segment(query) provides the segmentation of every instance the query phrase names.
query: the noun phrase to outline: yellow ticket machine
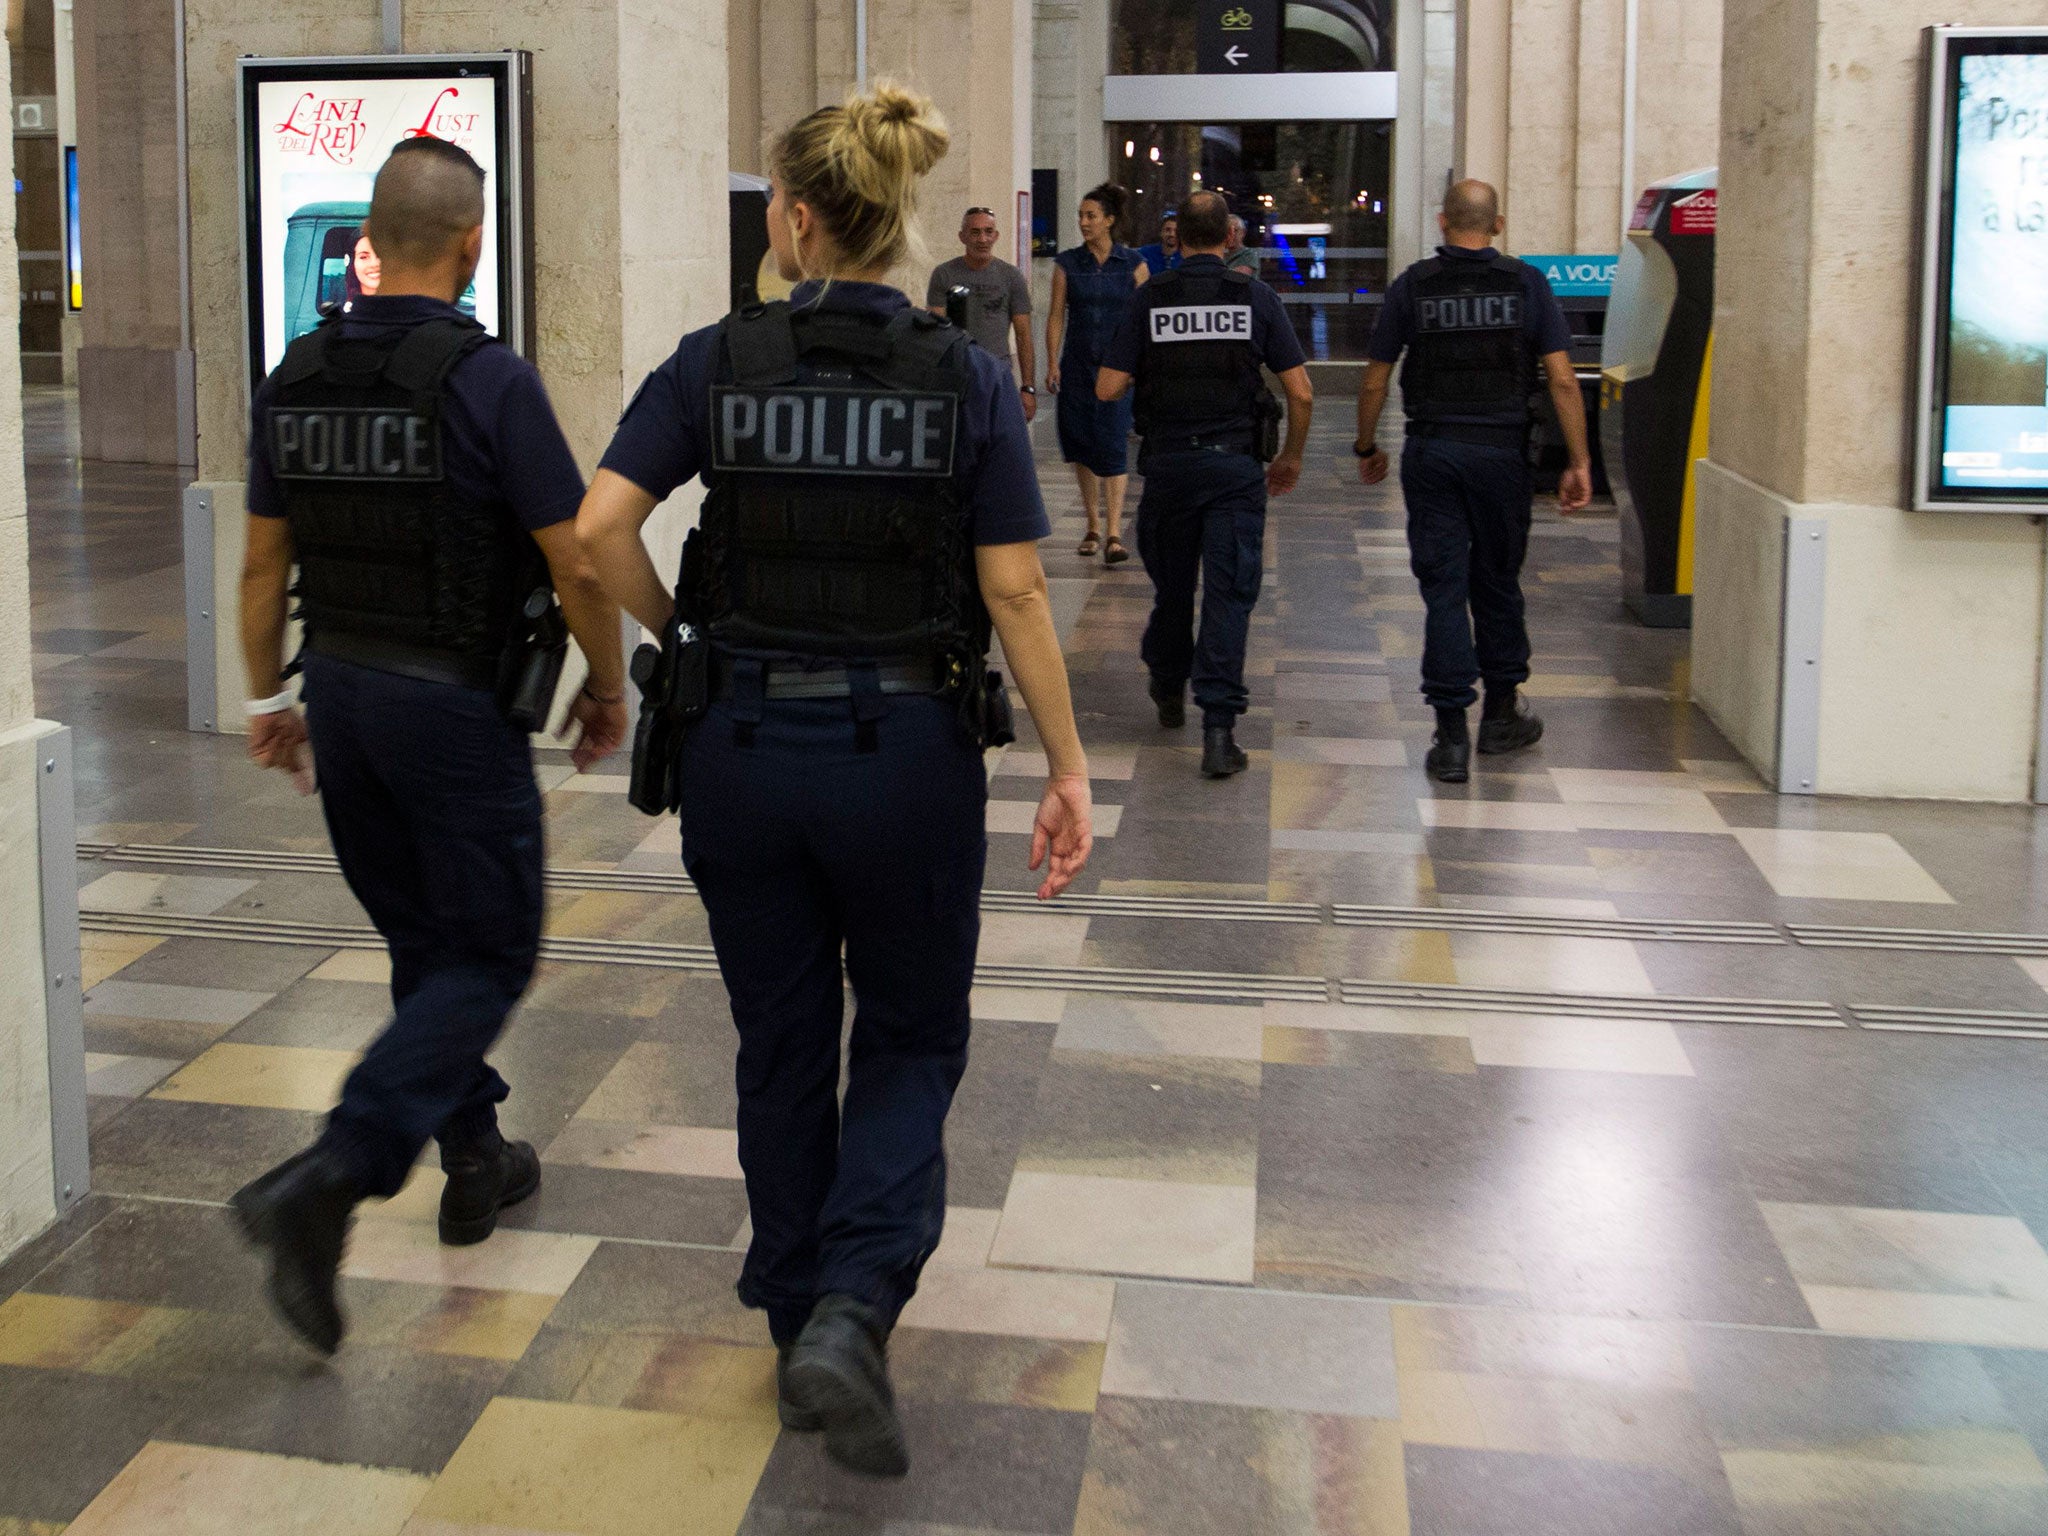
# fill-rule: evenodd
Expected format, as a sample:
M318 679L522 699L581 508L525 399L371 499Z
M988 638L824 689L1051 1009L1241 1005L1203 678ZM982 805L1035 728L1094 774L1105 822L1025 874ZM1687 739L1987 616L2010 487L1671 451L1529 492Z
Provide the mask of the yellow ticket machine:
M1695 462L1706 453L1710 395L1717 174L1710 168L1661 181L1645 191L1636 208L1617 268L1601 346L1600 439L1619 516L1624 602L1644 626L1689 628L1693 585Z

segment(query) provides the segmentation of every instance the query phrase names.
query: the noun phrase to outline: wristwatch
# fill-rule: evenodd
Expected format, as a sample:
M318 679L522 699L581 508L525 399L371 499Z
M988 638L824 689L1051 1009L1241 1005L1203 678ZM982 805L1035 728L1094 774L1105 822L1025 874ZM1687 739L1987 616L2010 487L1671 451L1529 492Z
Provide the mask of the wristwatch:
M1024 394L1036 396L1037 392L1035 387L1029 384L1020 386L1020 392Z
M1360 458L1369 458L1375 456L1381 451L1376 444L1370 447L1361 447L1354 441L1353 449L1354 455Z

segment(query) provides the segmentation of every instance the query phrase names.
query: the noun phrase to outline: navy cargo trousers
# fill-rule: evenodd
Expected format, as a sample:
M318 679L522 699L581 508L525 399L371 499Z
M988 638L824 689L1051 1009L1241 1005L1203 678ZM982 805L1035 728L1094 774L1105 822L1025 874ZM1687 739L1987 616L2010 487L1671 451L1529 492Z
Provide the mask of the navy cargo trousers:
M1404 448L1400 467L1412 567L1427 608L1421 690L1432 707L1462 709L1475 703L1477 679L1496 689L1521 683L1529 677L1530 648L1519 577L1527 554L1533 490L1525 457L1519 448L1410 436Z
M507 722L489 692L398 676L309 653L304 693L326 823L345 878L389 947L395 1016L350 1074L322 1140L339 1154L367 1196L396 1195L429 1137L460 1148L496 1139L496 1108L510 1090L484 1058L533 976L543 921L542 807L526 735Z
M1155 604L1141 643L1141 657L1155 680L1174 688L1192 678L1194 699L1207 727L1233 726L1249 705L1244 670L1251 615L1261 587L1267 492L1264 467L1248 453L1206 449L1147 455L1141 466L1146 479L1137 520L1139 554L1155 589ZM1196 623L1195 598L1198 576L1202 587L1199 629Z
M939 1240L947 1207L943 1123L966 1065L986 840L986 776L981 752L961 732L953 703L933 696L893 695L863 732L847 699L719 701L693 730L683 752L683 862L702 896L737 1031L738 1142L754 1231L737 1290L743 1303L765 1310L776 1342L792 1343L822 1295L851 1294L893 1324ZM845 990L854 998L842 1104L840 1089Z

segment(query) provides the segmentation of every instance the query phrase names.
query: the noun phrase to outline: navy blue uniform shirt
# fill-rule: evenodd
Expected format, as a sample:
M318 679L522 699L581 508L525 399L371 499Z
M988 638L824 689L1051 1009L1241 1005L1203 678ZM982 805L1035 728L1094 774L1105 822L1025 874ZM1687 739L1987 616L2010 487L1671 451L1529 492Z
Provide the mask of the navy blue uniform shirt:
M487 345L469 354L449 373L443 419L443 469L452 492L470 502L504 502L524 529L539 530L574 518L586 486L557 420L537 370L506 345ZM424 296L364 296L341 323L346 339L373 338L393 327L408 328L434 318L462 316L456 306ZM253 516L285 516L284 496L269 460L265 417L275 391L269 378L254 393L246 508Z
M1037 541L1051 532L1036 476L1028 432L1008 361L970 347L971 371L955 471L965 489L972 541L979 546ZM649 375L627 409L600 464L659 500L708 468L711 414L710 391L718 366L718 327L714 325L686 334L673 355ZM910 305L906 295L891 286L839 280L828 286L805 282L793 292L791 302L799 307L815 304L822 310L888 316Z
M1525 294L1524 329L1535 357L1568 351L1572 342L1568 324L1546 278L1536 267L1523 262L1521 272ZM1374 361L1394 365L1413 338L1416 323L1412 267L1398 276L1390 287L1367 348L1367 356ZM1491 262L1501 254L1491 246L1479 249L1440 245L1437 255L1447 262L1460 261Z
M1264 366L1278 375L1307 362L1280 297L1268 286L1255 278L1248 284L1248 298L1252 312L1251 350ZM1145 347L1151 308L1189 302L1184 296L1174 297L1148 282L1139 292L1105 352L1102 366L1136 376ZM1185 276L1221 273L1227 264L1219 256L1205 254L1187 256L1178 270ZM1176 432L1184 430L1194 435L1227 431L1247 424L1238 418L1223 416L1211 421L1175 425Z

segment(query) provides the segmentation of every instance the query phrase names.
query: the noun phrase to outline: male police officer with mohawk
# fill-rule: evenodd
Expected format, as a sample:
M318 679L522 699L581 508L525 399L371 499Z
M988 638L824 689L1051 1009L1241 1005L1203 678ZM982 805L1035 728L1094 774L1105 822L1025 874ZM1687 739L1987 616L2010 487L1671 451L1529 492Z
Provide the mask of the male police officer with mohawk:
M1234 739L1234 725L1249 703L1243 676L1251 612L1260 589L1267 493L1285 494L1298 483L1314 399L1304 356L1277 295L1256 279L1224 264L1230 208L1221 193L1199 192L1182 205L1178 223L1182 262L1143 286L1104 355L1096 386L1098 399L1113 400L1137 382L1136 425L1144 440L1139 466L1146 483L1138 515L1139 552L1155 588L1155 606L1141 645L1161 726L1177 729L1185 720L1184 691L1191 676L1204 724L1203 776L1222 779L1244 770L1249 761ZM1279 407L1264 386L1261 364L1278 375L1288 400L1286 443L1274 451ZM1195 633L1194 595L1199 573L1203 593L1199 632Z
M1407 352L1401 383L1408 430L1401 468L1412 566L1427 606L1421 689L1436 713L1437 727L1424 766L1441 783L1467 782L1471 748L1467 714L1483 678L1486 693L1477 745L1482 754L1510 753L1536 743L1544 728L1517 693L1529 674L1530 647L1519 580L1529 538L1532 493L1527 456L1530 399L1539 363L1566 439L1570 459L1557 491L1561 509L1575 512L1591 499L1590 466L1583 401L1571 364L1569 328L1546 280L1534 267L1499 253L1491 243L1505 228L1493 187L1469 179L1451 186L1438 219L1445 241L1437 255L1408 269L1392 284L1368 350L1368 365L1359 395L1356 452L1364 484L1383 481L1390 464L1374 440L1395 363Z
M437 1139L447 1180L439 1211L441 1240L460 1245L488 1237L501 1209L533 1194L541 1173L532 1147L500 1136L495 1107L510 1091L484 1058L533 974L542 925L542 816L527 734L546 713L559 663L561 618L582 646L590 673L569 714L583 729L574 762L585 770L619 743L625 728L619 616L577 548L573 521L585 487L535 371L456 307L481 258L485 174L459 146L421 136L396 147L375 182L368 227L383 264L379 291L294 343L254 398L242 612L252 759L296 771L311 739L330 837L346 880L389 945L395 1017L347 1079L341 1100L315 1144L238 1192L231 1207L246 1236L270 1252L272 1303L306 1343L332 1354L344 1333L335 1281L354 1204L398 1193L428 1139ZM305 630L303 722L282 677L290 572L296 559Z

